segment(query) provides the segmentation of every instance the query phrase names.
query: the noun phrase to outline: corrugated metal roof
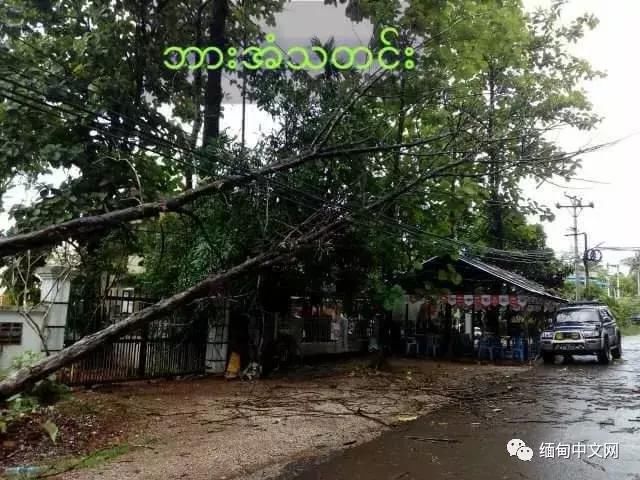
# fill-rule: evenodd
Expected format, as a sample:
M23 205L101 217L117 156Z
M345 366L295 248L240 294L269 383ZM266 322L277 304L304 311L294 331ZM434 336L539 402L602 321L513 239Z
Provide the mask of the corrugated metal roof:
M566 302L566 300L547 292L543 286L518 274L493 265L488 264L476 258L461 255L458 260L472 267L485 272L512 285L520 288L530 293L557 301ZM432 257L423 264L427 264L440 257Z

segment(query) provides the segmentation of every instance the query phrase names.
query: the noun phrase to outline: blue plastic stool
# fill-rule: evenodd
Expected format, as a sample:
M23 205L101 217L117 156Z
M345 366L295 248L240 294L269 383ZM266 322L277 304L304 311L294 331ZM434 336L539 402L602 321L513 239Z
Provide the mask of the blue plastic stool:
M526 353L526 345L521 336L514 337L512 347L512 360L519 360L523 362L525 361L527 356Z

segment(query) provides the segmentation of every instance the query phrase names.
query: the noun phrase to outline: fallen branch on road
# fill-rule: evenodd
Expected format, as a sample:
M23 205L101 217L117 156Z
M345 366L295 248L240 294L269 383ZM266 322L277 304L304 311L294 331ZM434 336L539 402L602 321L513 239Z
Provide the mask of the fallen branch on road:
M460 440L455 439L427 437L411 436L404 437L410 440L425 442L427 441L434 442L456 443L461 443Z

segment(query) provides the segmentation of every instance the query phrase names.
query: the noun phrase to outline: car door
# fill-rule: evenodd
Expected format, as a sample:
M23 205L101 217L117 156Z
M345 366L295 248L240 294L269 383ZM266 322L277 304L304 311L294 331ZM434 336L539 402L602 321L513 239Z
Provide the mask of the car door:
M612 314L608 309L602 309L600 313L601 313L602 324L604 332L608 336L609 340L609 345L613 346L618 344L615 319Z

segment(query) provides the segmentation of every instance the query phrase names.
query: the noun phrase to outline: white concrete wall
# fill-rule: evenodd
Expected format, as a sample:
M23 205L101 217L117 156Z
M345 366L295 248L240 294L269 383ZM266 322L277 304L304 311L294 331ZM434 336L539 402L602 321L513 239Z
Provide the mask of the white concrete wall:
M38 268L35 272L41 283L40 287L41 301L41 306L47 310L46 322L47 328L46 334L47 342L47 348L51 354L62 350L64 343L64 332L66 324L68 312L68 304L73 274L66 267L48 265L48 266Z
M61 350L64 344L64 332L67 318L71 279L73 275L64 267L48 265L38 268L35 273L40 280L41 304L36 307L29 308L28 312L35 325L31 327L30 323L20 311L21 307L11 306L0 307L0 323L22 323L22 337L20 345L0 345L0 369L6 369L10 368L14 359L28 351L39 353L48 351L54 353ZM39 329L46 341L45 349L38 331Z
M6 370L10 368L14 359L27 351L39 353L42 351L42 343L40 337L35 329L31 327L29 322L19 312L17 307L0 307L0 323L22 323L22 343L19 345L0 345L0 370ZM33 320L38 326L38 328L42 328L44 316L44 310L40 309L35 311L31 311L30 315Z

